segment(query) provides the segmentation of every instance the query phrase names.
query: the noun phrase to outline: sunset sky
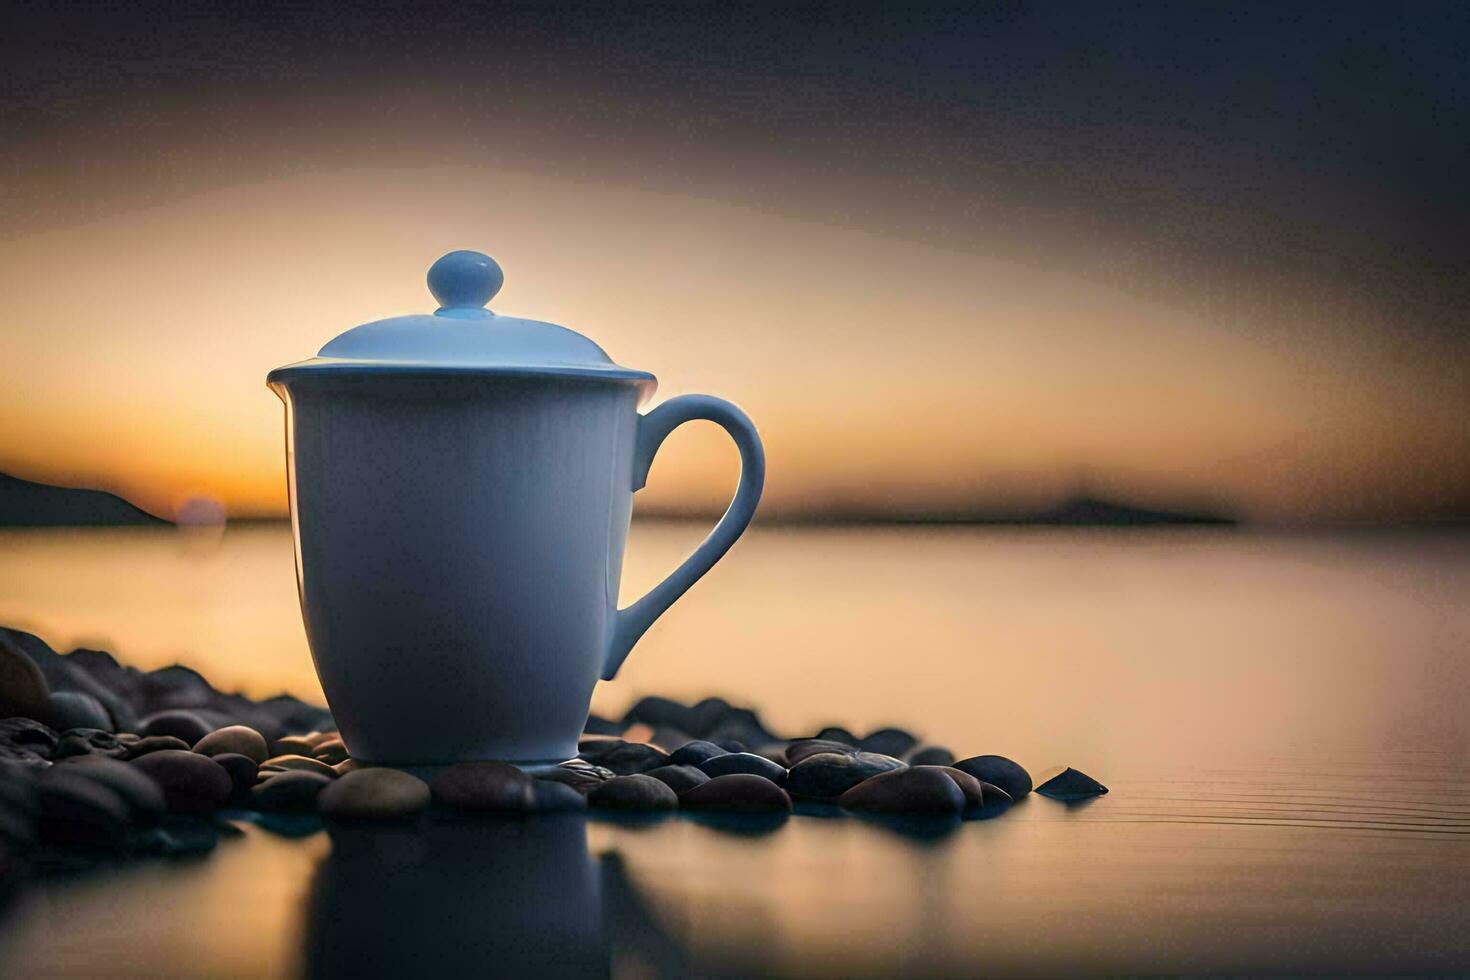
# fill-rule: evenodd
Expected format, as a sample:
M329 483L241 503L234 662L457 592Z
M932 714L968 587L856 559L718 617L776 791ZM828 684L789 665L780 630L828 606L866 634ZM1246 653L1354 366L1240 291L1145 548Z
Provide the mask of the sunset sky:
M797 8L725 3L665 7L408 5L345 19L339 12L143 3L106 8L10 5L0 29L0 472L111 489L165 517L191 494L218 497L238 516L285 512L281 409L263 377L361 321L434 308L422 278L431 260L453 247L489 251L507 273L494 309L584 331L620 363L659 375L659 397L702 390L738 401L759 424L771 458L764 515L917 515L1034 508L1077 487L1157 506L1210 506L1264 522L1395 521L1470 515L1470 79L1470 9L1461 5L839 5ZM722 506L735 479L735 451L719 434L692 428L670 440L639 503L654 511L701 511Z

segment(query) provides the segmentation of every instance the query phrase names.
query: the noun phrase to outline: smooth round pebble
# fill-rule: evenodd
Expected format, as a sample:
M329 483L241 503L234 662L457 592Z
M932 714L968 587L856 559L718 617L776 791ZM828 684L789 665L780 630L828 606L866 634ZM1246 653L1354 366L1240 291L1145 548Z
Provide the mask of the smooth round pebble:
M711 777L693 765L669 765L650 770L646 775L659 780L667 785L681 796L685 792L708 781Z
M339 737L332 737L313 746L311 756L329 765L334 765L345 761L350 757L343 740Z
M269 757L266 741L262 735L254 729L243 725L235 725L215 730L202 738L193 747L194 751L206 756L214 756L228 753L246 756L260 765Z
M411 774L394 769L373 767L355 770L339 778L322 790L316 801L321 815L340 821L388 821L409 819L426 809L432 799L428 784Z
M761 756L747 752L727 754L710 759L700 765L699 769L712 778L734 774L745 774L765 778L779 787L785 784L787 777L787 769Z
M338 774L328 764L307 756L293 755L286 755L269 758L260 763L262 769L272 769L288 771L303 771L312 772L332 779Z
M229 774L233 786L229 802L238 805L245 803L249 798L252 787L255 785L259 767L256 761L250 757L234 753L223 753L209 757Z
M859 811L890 813L958 814L964 810L966 803L965 795L955 781L938 766L898 769L875 776L851 788L838 799L843 808Z
M679 802L685 809L752 813L791 812L793 803L787 793L768 779L757 775L742 773L733 773L716 777L681 794Z
M952 767L967 773L984 782L993 784L1003 790L1014 800L1018 800L1032 791L1032 778L1024 768L1008 758L997 755L980 755L952 763Z
M530 809L539 812L564 812L585 810L588 802L581 792L566 783L551 780L535 779L532 784Z
M910 752L919 742L910 732L896 728L885 728L873 732L858 741L858 747L862 750L900 758Z
M578 759L563 763L547 772L539 774L538 778L547 781L558 782L569 786L581 793L585 794L614 775L610 771Z
M873 753L856 752L852 753L820 753L806 756L789 771L785 786L793 796L804 799L829 801L837 799L848 790L866 780L882 773L904 768L904 764L897 759Z
M72 757L93 755L120 759L126 756L129 747L111 732L98 729L72 729L62 733L53 749L51 757L53 761L60 761Z
M852 748L856 748L859 740L851 731L839 726L830 726L823 729L816 735L814 740L821 740L832 741L845 744Z
M668 764L675 766L697 766L712 758L727 754L726 750L712 742L701 740L694 740L683 745L669 755Z
M601 750L594 756L582 755L583 758L611 771L616 775L630 775L645 772L668 764L669 755L653 746L641 743L625 742L609 749Z
M62 844L114 847L121 844L129 824L131 812L125 800L111 788L76 771L74 766L53 767L36 780L38 803L38 832L43 839Z
M50 690L44 675L34 661L15 643L7 637L0 636L0 717L11 717L38 718L46 711Z
M145 737L160 735L166 735L178 738L192 746L210 733L212 729L202 718L190 711L179 709L173 709L157 712L147 716L141 720L139 733Z
M189 745L178 737L165 735L144 737L126 746L125 760L130 761L153 752L165 750L189 750Z
M209 758L186 750L160 750L138 757L129 763L151 777L163 791L169 811L179 813L205 813L221 807L230 799L233 787L230 775L225 769Z
M83 755L69 758L53 771L74 772L103 785L115 793L127 804L132 821L151 826L162 820L167 811L167 802L161 787L149 776L126 762L99 755Z
M318 795L332 783L331 779L318 773L303 771L287 771L279 774L266 782L256 785L250 792L249 804L257 810L280 812L311 812L315 810Z
M964 811L971 812L980 810L986 803L984 784L979 780L967 773L950 767L918 765L911 768L918 769L936 769L946 775L953 780L964 796L965 800Z
M457 810L471 812L523 812L531 806L532 778L515 766L505 763L490 761L456 763L437 774L430 784L433 798L441 805Z
M1109 792L1108 788L1086 774L1070 767L1035 788L1038 794L1060 801L1071 802L1106 794Z
M587 799L590 805L603 808L636 811L663 811L677 809L680 800L671 788L661 781L645 774L619 775L602 783L589 793Z
M786 747L785 754L790 766L794 767L807 758L813 755L826 753L845 754L852 754L858 751L855 746L837 741L825 739L801 739L791 743Z
M77 691L54 691L50 695L42 718L57 731L73 729L92 729L110 732L115 728L111 715L100 701L90 694Z
M954 763L955 757L952 751L942 746L928 746L917 749L908 756L907 762L913 766L930 765L949 766Z
M312 742L304 735L283 736L270 744L270 755L310 755L313 747Z

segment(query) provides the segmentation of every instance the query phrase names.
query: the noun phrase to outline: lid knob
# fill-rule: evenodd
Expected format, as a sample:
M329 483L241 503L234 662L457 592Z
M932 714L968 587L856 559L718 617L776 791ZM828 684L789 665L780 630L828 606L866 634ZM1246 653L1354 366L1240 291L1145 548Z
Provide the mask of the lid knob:
M456 250L447 253L434 262L427 275L429 289L440 305L441 311L483 308L499 291L504 281L504 273L496 261L487 255L473 250Z

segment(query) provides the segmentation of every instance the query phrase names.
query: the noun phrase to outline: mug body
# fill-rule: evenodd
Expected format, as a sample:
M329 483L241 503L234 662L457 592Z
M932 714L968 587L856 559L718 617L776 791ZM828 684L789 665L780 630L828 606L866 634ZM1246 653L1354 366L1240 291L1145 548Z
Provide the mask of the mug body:
M288 470L299 592L312 656L334 717L352 756L366 763L426 768L465 760L499 759L524 764L555 763L574 755L608 645L631 510L631 472L637 425L637 391L632 385L586 380L424 372L385 372L296 378L274 386L287 405Z

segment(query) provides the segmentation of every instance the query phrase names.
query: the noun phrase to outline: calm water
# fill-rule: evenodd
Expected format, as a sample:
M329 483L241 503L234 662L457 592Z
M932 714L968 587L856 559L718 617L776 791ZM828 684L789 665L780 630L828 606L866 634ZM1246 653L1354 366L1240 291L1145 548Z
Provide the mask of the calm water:
M0 974L205 975L466 971L498 964L514 972L882 975L1095 972L1467 972L1470 963L1470 536L1441 534L1269 535L1225 531L758 530L654 628L594 707L615 714L640 694L717 695L758 706L778 729L905 724L965 755L989 750L1014 756L1040 775L1073 764L1112 786L1111 795L1077 808L1033 797L998 820L902 828L842 818L797 817L776 828L724 827L681 818L638 827L573 817L388 832L280 837L251 826L204 861L144 864L104 876L49 884L28 893L0 924ZM139 666L186 660L224 687L318 695L301 634L287 531L257 526L211 541L158 531L0 532L0 621L38 631L56 646L101 643ZM697 525L647 524L634 529L624 600L653 583L703 532Z

